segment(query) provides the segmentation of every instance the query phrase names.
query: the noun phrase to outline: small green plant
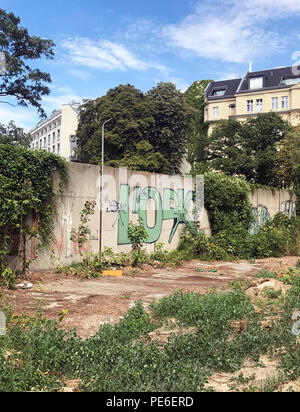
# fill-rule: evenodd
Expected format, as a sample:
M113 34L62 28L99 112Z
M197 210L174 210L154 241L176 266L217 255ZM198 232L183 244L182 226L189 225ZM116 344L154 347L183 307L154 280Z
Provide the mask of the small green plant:
M158 261L163 263L167 262L168 255L168 251L164 249L164 244L161 242L159 242L155 244L154 248L154 252L150 255L150 259L154 261Z
M260 278L275 279L277 278L277 273L272 271L270 271L266 268L264 268L258 272L255 276L256 278Z
M13 286L16 280L16 275L14 271L10 268L9 269L8 267L4 269L0 275L0 287L1 285L4 286L6 288L11 289Z
M131 242L132 246L132 250L135 251L141 250L142 247L145 242L148 238L148 235L144 226L143 222L139 218L139 220L138 224L130 223L129 222L128 229L128 236Z
M58 318L59 323L61 323L63 320L68 314L68 309L64 309L59 313Z
M96 204L96 202L94 201L86 201L83 209L81 210L80 215L80 224L77 230L74 229L72 230L70 240L78 243L80 254L82 257L82 249L83 245L87 242L88 238L88 236L91 232L89 226L87 225L90 219L91 215L93 215Z

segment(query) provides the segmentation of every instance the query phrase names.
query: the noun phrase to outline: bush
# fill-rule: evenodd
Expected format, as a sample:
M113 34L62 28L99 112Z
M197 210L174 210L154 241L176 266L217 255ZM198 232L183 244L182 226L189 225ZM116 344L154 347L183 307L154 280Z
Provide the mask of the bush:
M286 255L298 253L299 238L296 234L299 229L299 220L295 218L289 219L282 213L278 213L260 229L257 234L251 235L241 224L219 231L211 237L207 237L201 230L191 231L187 226L182 232L178 249L191 254L194 258L198 258L204 260L221 260L262 258L273 257L280 257Z
M252 207L249 199L250 189L250 185L243 179L226 175L219 173L209 173L205 175L205 195L204 193L205 206L209 214L212 231L213 235L223 230L231 230L236 226L242 226L245 230L249 230L253 221Z

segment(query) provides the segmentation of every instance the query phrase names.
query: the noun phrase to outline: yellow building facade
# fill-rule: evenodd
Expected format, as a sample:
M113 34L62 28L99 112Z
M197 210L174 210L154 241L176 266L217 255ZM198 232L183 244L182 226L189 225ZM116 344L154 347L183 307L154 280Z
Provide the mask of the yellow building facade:
M296 70L295 67L286 67L257 72L249 72L242 78L210 83L206 88L205 95L204 120L211 123L211 129L215 123L220 120L227 119L246 120L260 113L265 113L274 112L279 114L286 120L295 126L300 124L300 70Z

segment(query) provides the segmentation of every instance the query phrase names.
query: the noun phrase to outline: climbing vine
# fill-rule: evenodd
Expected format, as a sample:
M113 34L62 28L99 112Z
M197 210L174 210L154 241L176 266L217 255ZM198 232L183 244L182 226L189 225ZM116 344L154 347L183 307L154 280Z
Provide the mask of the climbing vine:
M67 162L60 157L45 151L32 151L16 145L0 145L0 274L5 269L5 256L10 255L23 257L23 271L26 267L26 241L32 237L36 237L41 245L46 245L51 238L56 201L62 190L63 184L68 181ZM56 187L54 183L54 176L58 172L60 184Z

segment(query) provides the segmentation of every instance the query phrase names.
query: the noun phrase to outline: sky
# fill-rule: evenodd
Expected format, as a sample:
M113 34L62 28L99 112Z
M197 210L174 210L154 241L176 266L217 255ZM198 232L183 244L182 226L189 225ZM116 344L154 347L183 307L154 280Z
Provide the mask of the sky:
M80 101L86 98L95 98L105 95L110 88L129 83L144 92L156 86L158 82L173 82L183 93L194 81L203 79L220 80L242 77L248 70L250 60L254 71L282 66L300 65L300 0L125 0L52 0L48 2L39 0L0 0L0 8L19 16L23 27L28 29L29 34L51 39L55 42L55 59L32 61L31 65L49 73L52 79L51 94L43 98L43 107L47 114L72 100ZM0 123L6 124L12 119L19 126L29 130L40 120L35 108L14 107L0 102Z

